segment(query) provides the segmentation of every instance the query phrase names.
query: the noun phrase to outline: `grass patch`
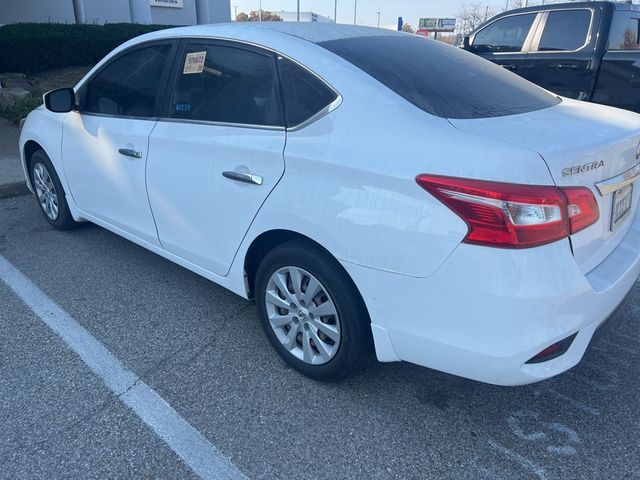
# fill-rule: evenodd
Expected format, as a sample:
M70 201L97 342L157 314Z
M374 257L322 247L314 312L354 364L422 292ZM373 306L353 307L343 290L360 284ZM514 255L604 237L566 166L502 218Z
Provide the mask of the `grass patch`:
M16 103L4 111L0 110L0 115L13 123L18 123L21 119L26 117L31 111L43 104L42 95L46 92L54 89L68 87L74 87L92 67L90 66L72 67L61 69L57 69L42 73L28 75L27 79L35 88L31 95L23 97L17 100Z
M31 95L19 99L12 105L5 110L0 112L0 115L17 125L23 117L24 118L34 109L42 104L42 96L35 96Z

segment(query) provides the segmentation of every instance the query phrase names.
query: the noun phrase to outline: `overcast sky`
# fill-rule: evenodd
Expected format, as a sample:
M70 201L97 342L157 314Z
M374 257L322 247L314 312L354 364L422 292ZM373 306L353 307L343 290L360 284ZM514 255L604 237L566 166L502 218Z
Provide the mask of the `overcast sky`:
M422 17L453 17L465 0L358 0L358 23L364 25L375 26L377 22L377 11L381 11L381 25L393 25L397 23L397 17L402 16L405 22L417 27L418 19ZM310 11L333 18L334 14L334 0L300 0L301 11ZM262 9L269 11L296 11L296 0L262 0ZM338 23L353 23L354 5L354 0L338 0ZM234 11L233 6L238 5L238 12L247 12L258 9L259 0L231 0L232 10L232 16ZM493 6L497 9L506 7L506 0L486 0L481 2Z

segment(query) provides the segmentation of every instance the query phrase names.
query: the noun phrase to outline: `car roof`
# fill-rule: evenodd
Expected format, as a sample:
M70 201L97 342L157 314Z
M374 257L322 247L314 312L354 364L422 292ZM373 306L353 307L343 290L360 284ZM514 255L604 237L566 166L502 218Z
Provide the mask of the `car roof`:
M236 22L217 24L199 25L166 29L154 32L151 36L157 38L189 36L215 37L223 33L228 34L232 32L237 34L240 39L243 33L256 32L258 28L261 31L272 32L277 35L288 35L314 43L321 43L327 41L351 38L396 35L405 35L405 34L388 29L349 25L331 23L270 21L266 22Z
M393 30L353 25L338 24L326 22L327 23L291 22L252 22L252 27L259 28L264 28L272 31L290 35L315 43L319 43L327 41L351 38L380 36L395 35L403 35Z

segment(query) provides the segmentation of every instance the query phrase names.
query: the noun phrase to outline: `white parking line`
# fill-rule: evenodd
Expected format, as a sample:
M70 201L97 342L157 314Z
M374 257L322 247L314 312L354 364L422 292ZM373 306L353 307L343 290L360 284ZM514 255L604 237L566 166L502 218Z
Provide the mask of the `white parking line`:
M102 344L0 254L0 277L27 306L72 349L93 372L100 377L113 393L143 421L199 476L206 479L243 479L247 478L214 446L182 417L161 397L126 367Z

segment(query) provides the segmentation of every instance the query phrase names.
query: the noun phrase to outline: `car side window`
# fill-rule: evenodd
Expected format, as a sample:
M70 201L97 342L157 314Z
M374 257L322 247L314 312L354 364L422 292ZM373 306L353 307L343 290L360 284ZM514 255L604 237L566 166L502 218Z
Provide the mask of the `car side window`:
M263 53L245 49L214 44L189 44L184 52L178 71L170 106L170 117L179 119L262 126L284 126L279 98L275 55L268 52Z
M536 17L537 13L516 15L505 17L492 23L476 34L473 43L473 50L479 53L488 52L496 53L507 52L520 52Z
M640 11L617 11L614 15L611 31L609 45L609 50L636 50L640 49Z
M580 49L586 43L590 28L592 13L588 10L561 10L549 12L544 31L540 40L539 51L572 51Z
M88 83L83 110L84 112L104 114L117 116L156 117L156 107L164 71L170 61L171 44L156 45L140 48L119 57L105 67Z
M278 63L285 109L286 126L290 128L300 125L317 114L336 100L337 94L317 77L294 62L285 58L280 58Z

